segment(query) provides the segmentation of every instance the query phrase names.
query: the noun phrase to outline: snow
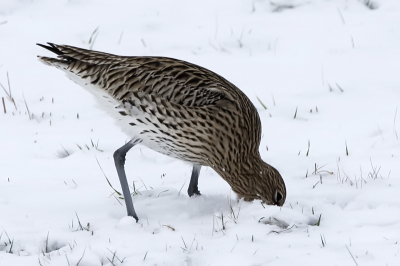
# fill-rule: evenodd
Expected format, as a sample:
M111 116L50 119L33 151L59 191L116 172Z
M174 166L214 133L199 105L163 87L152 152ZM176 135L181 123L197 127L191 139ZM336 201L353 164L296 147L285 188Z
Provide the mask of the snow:
M329 0L159 1L2 0L0 4L0 82L8 92L7 72L17 110L0 89L8 113L0 109L0 265L314 265L400 265L400 118L400 14L400 3L395 0ZM66 78L61 71L41 64L35 55L50 56L49 52L34 44L48 41L123 55L151 55L174 57L201 65L222 75L243 90L258 108L263 126L263 135L260 152L264 160L279 170L285 180L288 194L284 207L262 206L259 201L239 203L230 188L211 168L202 168L198 185L203 196L189 198L186 192L192 166L139 146L128 152L126 167L129 184L135 183L138 193L132 196L140 223L126 216L124 203L108 184L105 175L117 191L121 190L111 154L129 139L105 112L96 108L94 97ZM89 39L97 27L94 40L89 45ZM262 108L257 96L268 109Z

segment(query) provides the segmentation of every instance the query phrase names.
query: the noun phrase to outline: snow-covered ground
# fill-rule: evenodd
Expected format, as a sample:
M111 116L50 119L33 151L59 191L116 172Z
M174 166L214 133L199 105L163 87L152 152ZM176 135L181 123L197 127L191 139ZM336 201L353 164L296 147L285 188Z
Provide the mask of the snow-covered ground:
M0 97L4 97L6 114L0 101L0 265L309 265L400 265L400 2L396 0L250 0L164 1L0 0L0 82L15 101L15 107L1 88ZM93 97L68 79L59 70L42 65L35 56L52 54L34 44L49 41L123 55L155 55L179 58L208 68L222 75L243 90L258 108L263 126L263 136L260 151L263 158L281 172L287 187L287 200L283 207L263 206L258 202L238 202L230 187L211 169L202 169L198 186L203 196L190 199L186 193L192 166L138 146L128 153L126 166L129 183L135 183L137 192L132 198L140 219L138 224L126 215L125 205L107 182L105 175L116 190L121 190L111 154L129 138L115 126L112 118L96 107ZM256 97L267 107L266 111Z

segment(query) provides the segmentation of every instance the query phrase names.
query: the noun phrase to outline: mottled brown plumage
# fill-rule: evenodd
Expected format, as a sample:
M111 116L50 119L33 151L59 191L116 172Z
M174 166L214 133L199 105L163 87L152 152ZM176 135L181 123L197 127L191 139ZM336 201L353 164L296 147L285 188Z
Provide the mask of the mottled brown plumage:
M261 123L257 110L245 94L227 80L215 73L200 66L176 59L161 57L135 57L120 56L63 45L48 44L51 46L42 46L58 55L58 58L38 57L46 64L55 66L66 72L69 77L93 93L101 102L102 107L117 118L117 123L133 138L140 138L143 144L161 153L198 165L212 167L232 188L239 197L248 200L259 199L268 204L283 205L286 197L286 190L284 182L278 171L261 159L259 152L261 133Z

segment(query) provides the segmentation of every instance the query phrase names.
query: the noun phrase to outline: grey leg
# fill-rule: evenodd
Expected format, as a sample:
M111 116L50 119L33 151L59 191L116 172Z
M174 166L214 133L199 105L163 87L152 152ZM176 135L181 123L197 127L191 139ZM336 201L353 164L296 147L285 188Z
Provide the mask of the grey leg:
M134 146L143 141L140 139L133 139L127 143L117 150L115 151L114 156L113 154L115 164L120 181L126 205L127 211L127 215L132 217L136 219L138 222L138 218L133 206L133 204L126 176L124 168L125 160L126 153Z
M198 189L198 178L200 173L201 167L201 165L194 165L193 168L190 183L188 189L188 194L190 197L195 194L197 195L201 195L199 190Z

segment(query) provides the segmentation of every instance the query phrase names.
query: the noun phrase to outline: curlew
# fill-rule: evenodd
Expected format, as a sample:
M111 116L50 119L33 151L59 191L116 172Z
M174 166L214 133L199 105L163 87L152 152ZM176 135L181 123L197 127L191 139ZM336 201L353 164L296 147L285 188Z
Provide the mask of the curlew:
M180 60L163 57L137 56L121 56L64 45L49 43L47 45L37 44L56 54L57 58L38 56L43 63L60 69L71 79L93 94L99 102L101 107L116 118L116 122L132 139L114 152L114 161L124 195L128 215L139 221L132 202L124 168L126 152L139 143L161 153L191 163L193 167L188 192L188 196L199 195L198 182L201 166L208 166L215 170L231 187L238 197L247 201L260 200L265 204L282 206L286 198L286 189L284 181L276 169L262 160L259 153L261 134L261 122L256 108L242 91L218 74L197 65Z

